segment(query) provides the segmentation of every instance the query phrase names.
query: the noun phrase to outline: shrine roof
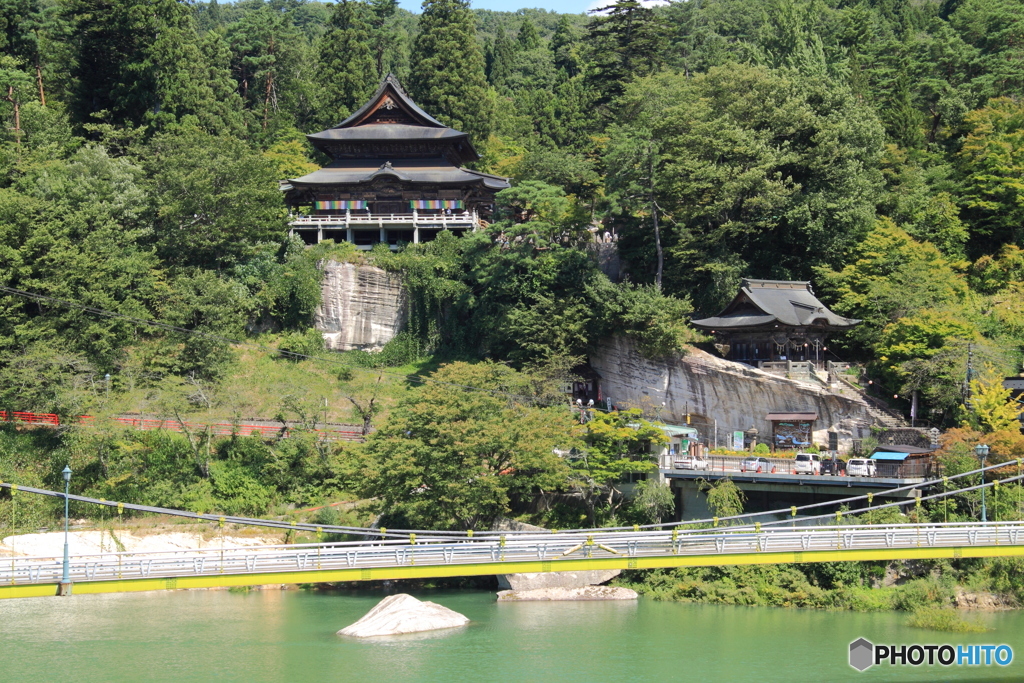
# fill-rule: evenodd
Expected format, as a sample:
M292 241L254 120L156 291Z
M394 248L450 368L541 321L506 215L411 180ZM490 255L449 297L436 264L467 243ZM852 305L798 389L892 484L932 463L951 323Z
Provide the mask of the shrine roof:
M344 128L332 128L306 136L312 141L338 141L353 142L362 140L373 141L443 140L466 138L468 134L449 128L436 128L405 124L377 124Z
M508 179L477 171L457 167L441 159L405 159L387 160L379 159L341 159L333 161L322 168L289 182L293 187L306 185L329 186L366 184L382 177L390 177L402 182L421 184L460 185L481 184L496 191L509 188Z
M765 327L778 324L790 326L818 326L834 329L844 329L854 327L860 320L839 316L823 305L813 293L809 281L790 281L743 279L739 292L730 304L717 316L690 322L697 328L711 330L723 330L756 327Z
M432 117L415 104L407 94L394 74L389 73L383 80L377 90L366 103L350 116L340 123L333 127L334 129L351 127L364 123L369 116L379 109L385 101L385 98L390 98L393 105L402 108L421 126L447 128L446 126Z

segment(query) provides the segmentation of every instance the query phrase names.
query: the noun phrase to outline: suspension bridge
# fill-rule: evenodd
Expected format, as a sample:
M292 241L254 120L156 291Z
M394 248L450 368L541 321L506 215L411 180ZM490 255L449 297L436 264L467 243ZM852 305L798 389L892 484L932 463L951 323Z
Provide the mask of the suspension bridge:
M296 583L344 582L606 569L642 569L751 564L1024 556L1024 521L1007 521L898 524L843 524L843 517L877 510L915 506L919 512L923 501L941 501L956 495L987 490L998 498L1000 484L1021 481L1021 461L1016 461L1018 475L949 490L950 481L1008 467L1007 462L951 477L916 484L944 490L875 506L872 494L794 508L703 520L621 528L530 532L401 530L330 526L203 514L73 496L67 499L143 512L152 512L226 523L364 536L361 541L151 552L118 552L70 556L69 575L74 594L81 594ZM0 598L52 596L71 592L71 586L62 583L63 558L13 556L0 559ZM0 489L64 498L64 493L0 482ZM868 503L864 509L815 514L815 507Z

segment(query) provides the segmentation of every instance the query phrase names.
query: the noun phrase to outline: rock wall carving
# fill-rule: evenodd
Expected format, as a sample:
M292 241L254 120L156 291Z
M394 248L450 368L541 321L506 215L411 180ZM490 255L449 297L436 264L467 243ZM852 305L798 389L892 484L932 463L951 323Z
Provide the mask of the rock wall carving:
M321 266L323 272L321 305L315 311L314 327L323 334L327 349L341 351L357 349L372 351L379 350L403 328L407 319L407 297L400 277L376 267L326 261Z
M728 433L757 427L760 441L770 441L771 425L765 418L769 412L816 412L819 417L815 424L814 443L827 448L829 427L834 428L838 434L840 451L850 451L853 439L866 437L873 420L863 399L852 393L843 396L823 388L776 376L743 364L727 361L695 348L680 358L663 361L649 360L640 355L633 344L625 336L617 335L600 343L590 358L590 364L600 376L603 392L614 404L643 407L653 413L661 412L663 421L681 423L690 414L703 439L712 439L716 420L719 443L725 445Z

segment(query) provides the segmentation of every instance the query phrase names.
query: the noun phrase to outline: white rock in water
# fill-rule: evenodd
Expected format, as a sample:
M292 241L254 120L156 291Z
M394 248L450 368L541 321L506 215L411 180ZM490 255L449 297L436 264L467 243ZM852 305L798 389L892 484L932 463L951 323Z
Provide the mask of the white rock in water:
M598 586L585 586L573 588L544 588L529 590L515 590L499 591L498 596L498 601L506 602L521 601L580 601L603 600L636 600L638 596L637 592L631 589L620 587Z
M467 617L435 603L421 601L408 594L395 594L384 599L357 622L339 631L339 635L358 637L368 637L404 634L464 626L470 621Z

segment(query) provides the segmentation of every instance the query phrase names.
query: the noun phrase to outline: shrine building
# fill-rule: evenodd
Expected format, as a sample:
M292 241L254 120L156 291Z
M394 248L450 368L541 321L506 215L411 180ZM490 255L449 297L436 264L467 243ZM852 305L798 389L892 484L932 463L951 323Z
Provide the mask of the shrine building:
M399 244L432 241L442 229L461 234L487 225L493 214L496 193L510 186L507 179L463 167L480 159L467 134L448 127L428 115L409 98L394 75L389 74L369 101L337 126L306 136L312 145L332 159L327 165L307 175L280 183L290 212L290 231L312 245L324 240L347 241L365 250L382 241L397 249Z
M714 336L727 359L756 366L777 361L824 361L827 340L832 334L849 330L861 321L843 317L829 310L815 296L809 282L742 279L740 291L732 301L718 316L690 321L693 326Z

